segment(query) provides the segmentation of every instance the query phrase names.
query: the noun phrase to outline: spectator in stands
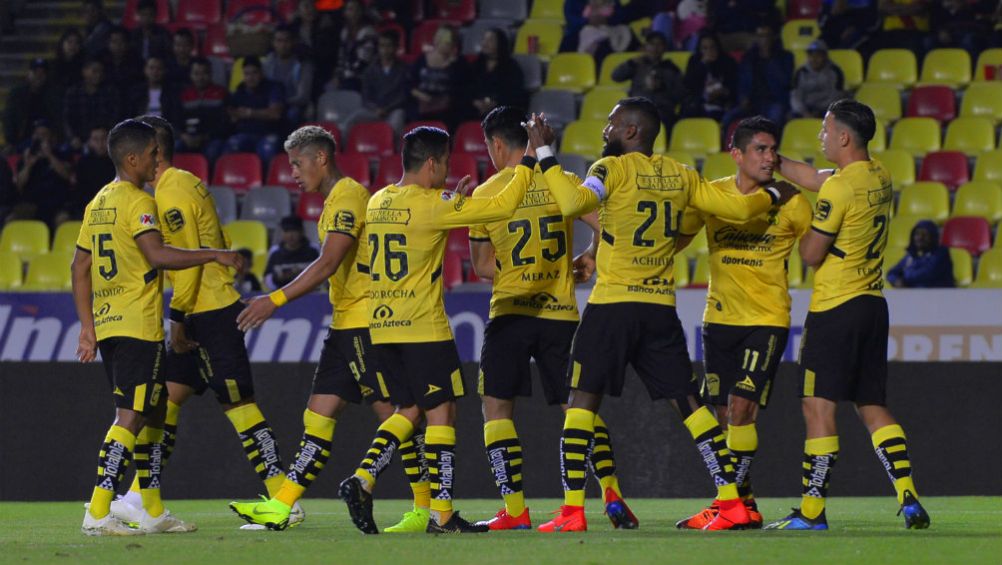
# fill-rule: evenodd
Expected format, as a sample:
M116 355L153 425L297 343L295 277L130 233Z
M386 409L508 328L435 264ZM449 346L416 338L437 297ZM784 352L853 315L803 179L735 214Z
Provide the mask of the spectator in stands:
M131 90L127 105L129 115L149 115L160 116L172 123L177 123L181 117L182 111L180 93L181 85L164 81L166 68L163 60L157 57L149 57L144 67L144 75L146 79L143 83L134 86Z
M229 99L228 112L235 132L227 141L226 152L241 152L256 151L263 163L270 163L272 157L278 152L280 131L285 109L285 93L283 84L264 78L261 61L257 57L249 56L244 59L243 67L244 79Z
M182 87L190 82L191 64L195 56L195 41L194 36L188 28L181 28L173 35L171 56L166 60L167 68L165 80L178 86Z
M924 220L917 223L911 233L910 243L904 258L888 271L887 280L895 288L933 288L954 287L952 260L948 248L940 246L938 226L932 221Z
M844 97L844 75L840 68L829 59L827 47L822 40L816 40L807 47L807 62L795 72L790 98L791 111L794 117L823 118L831 102Z
M57 215L61 213L66 203L72 175L71 156L57 146L55 133L48 122L38 121L34 127L31 146L23 153L15 180L19 197L12 213L12 219L39 219L52 225Z
M131 43L134 49L138 50L140 57L145 60L151 57L166 58L171 53L171 37L169 31L156 23L157 9L156 0L139 0L136 10L137 26L132 32Z
M683 75L680 69L672 62L662 58L668 47L667 39L661 32L649 31L645 36L644 53L619 65L611 72L614 81L631 81L629 93L631 97L641 96L649 98L657 105L663 123L669 132L675 121L675 108L682 100L684 93Z
M471 97L475 116L482 117L496 107L502 105L527 108L528 97L524 84L524 76L517 62L513 59L510 41L506 32L499 28L492 28L485 32L481 42L481 52L472 67L471 84Z
M115 177L116 171L107 151L107 141L109 130L105 127L92 128L82 155L74 166L74 175L75 183L68 200L68 211L71 217L80 219L86 206L103 186L109 183Z
M84 37L83 50L87 57L91 58L100 56L106 48L108 36L114 25L104 12L103 0L84 0L83 5Z
M211 82L211 64L205 57L198 57L192 60L190 79L191 84L181 91L181 118L175 125L175 130L179 133L176 150L180 152L203 152L212 163L222 152L224 140L227 134L228 116L225 110L229 94L225 88Z
M104 81L104 68L101 60L90 60L84 65L82 73L83 83L69 89L64 99L63 120L67 140L73 149L79 150L92 129L117 123L123 113L121 99L118 91Z
M695 50L699 34L707 24L707 0L683 0L678 4L676 13L677 21L675 28L674 43L686 50L691 51ZM654 24L658 23L657 16Z
M719 38L713 33L706 32L701 35L698 43L699 51L689 59L684 79L686 91L686 101L683 106L683 116L688 117L708 117L719 120L736 102L737 94L737 64L732 57L723 51Z
M421 55L415 64L412 74L413 86L411 90L413 101L409 118L413 120L439 120L444 122L451 128L467 117L468 80L469 76L468 65L458 52L460 43L458 30L449 25L443 25L435 33L431 50Z
M286 117L289 123L293 125L299 124L307 113L312 100L313 79L314 69L312 63L302 59L295 54L295 38L290 28L286 27L280 27L275 30L272 43L273 51L262 60L262 69L266 78L282 84L286 93Z
M589 16L584 12L592 0L568 0L563 3L563 7L565 19L564 36L559 51L574 51L578 49L581 30L589 23ZM612 10L606 21L606 25L617 25L623 23L621 0L611 0Z
M577 52L592 54L596 61L596 65L600 65L605 56L613 52L624 52L630 50L635 43L631 29L625 23L614 23L613 17L616 7L614 0L589 0L588 5L583 9L587 22L579 32Z
M876 0L823 0L821 12L818 19L822 32L821 38L832 48L845 49L854 49L879 27L880 20L877 16Z
M362 93L364 108L356 118L361 121L385 120L398 132L402 130L406 118L404 107L407 100L410 77L409 67L397 57L399 37L395 31L385 31L380 34L378 41L378 57L365 71L362 76Z
M859 47L865 60L878 49L893 48L899 48L911 50L916 56L921 57L923 50L923 41L930 28L929 22L930 4L929 0L879 0L877 5L878 15L882 20L880 31L872 35L869 40Z
M103 58L104 68L104 77L112 87L118 90L122 96L126 96L131 87L143 80L143 61L130 49L129 34L124 28L113 28L109 35L107 49Z
M376 57L377 33L375 28L366 16L364 6L360 0L348 0L344 3L343 12L343 22L339 33L340 45L337 66L335 70L334 83L335 88L347 90L361 90L361 75L364 71Z
M253 254L248 248L241 248L237 251L243 256L244 260L239 270L235 273L234 280L234 286L241 295L246 295L255 292L260 292L262 289L260 281L252 271L253 267Z
M12 209L16 204L19 196L14 180L14 173L11 169L7 159L0 159L0 229L8 218Z
M749 49L755 42L758 28L765 25L777 26L782 19L776 8L775 0L709 0L708 7L708 27L718 35L725 51L741 51Z
M339 36L333 18L328 14L319 15L314 0L300 0L297 10L290 25L293 34L297 41L297 52L300 56L311 60L315 67L315 73L314 86L315 90L328 82L331 78L336 63L339 50L338 43Z
M83 44L83 39L79 31L75 29L68 29L61 35L50 70L53 83L61 94L66 92L69 87L80 84L85 59L82 48Z
M270 249L267 265L265 271L265 281L268 287L275 289L286 285L302 272L309 264L319 256L318 250L310 244L305 235L302 220L297 216L289 216L282 219L280 226L282 231L280 243Z
M777 33L775 24L763 24L757 28L755 43L744 55L738 67L738 106L725 114L721 121L725 132L731 122L746 116L760 114L781 125L786 121L790 103L790 88L793 72L793 54L783 48Z
M986 47L989 34L991 30L990 19L994 7L983 1L975 2L966 2L962 0L945 0L932 4L930 17L931 33L925 37L924 46L927 51L937 48L961 48L967 50L975 61L979 52Z
M16 86L9 92L4 110L3 129L6 142L14 147L16 151L22 152L30 142L33 124L38 120L43 119L52 124L59 124L62 117L62 103L61 96L48 78L48 64L44 59L38 58L31 61L26 81Z

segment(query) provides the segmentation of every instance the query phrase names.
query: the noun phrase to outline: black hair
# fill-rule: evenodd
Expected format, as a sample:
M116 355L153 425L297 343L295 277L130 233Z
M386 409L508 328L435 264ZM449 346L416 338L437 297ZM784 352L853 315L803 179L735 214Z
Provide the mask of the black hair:
M200 65L208 68L210 72L212 67L211 63L207 57L201 56L195 56L191 61L191 66Z
M379 38L383 38L388 39L392 42L394 46L399 46L401 38L399 32L395 30L391 29L385 29L379 33Z
M490 111L481 122L481 126L485 135L488 139L498 137L508 148L524 148L528 140L528 135L521 123L526 120L524 111L511 106L498 106Z
M262 69L262 64L260 58L256 56L246 56L243 61L243 68L250 66L257 67L255 68Z
M660 116L656 106L651 100L645 97L629 97L619 101L618 106L632 115L635 125L639 126L642 137L641 141L645 146L652 147L656 138L660 132L661 122Z
M417 172L429 158L439 159L449 151L449 133L439 128L426 126L422 126L414 129L403 136L402 155L403 168L407 172Z
M194 35L190 29L186 28L180 28L174 33L174 37L186 37L190 39L194 42Z
M667 45L669 44L667 37L662 33L663 32L651 30L644 35L645 43L649 43L653 40L658 39Z
M771 135L778 145L780 139L781 131L778 125L771 120L761 115L758 115L741 120L732 135L730 142L730 146L744 152L748 144L756 133L765 133Z
M172 162L174 154L175 138L173 127L167 120L159 116L151 115L145 115L138 118L139 121L154 128L156 132L156 138L160 151L160 156L168 162Z
M860 146L865 149L868 142L874 137L876 129L876 122L874 114L870 107L858 101L845 98L831 103L827 110L835 120L847 127L854 133Z
M512 49L510 39L506 31L498 27L493 27L485 31L494 33L497 39L497 57L499 61L504 62L512 59Z
M121 166L126 156L132 153L141 153L156 137L156 132L153 127L135 119L126 119L111 129L108 139L108 152L116 168Z
M276 27L273 32L273 36L281 32L284 33L288 33L295 40L295 34L293 29L290 25L286 24L281 24Z

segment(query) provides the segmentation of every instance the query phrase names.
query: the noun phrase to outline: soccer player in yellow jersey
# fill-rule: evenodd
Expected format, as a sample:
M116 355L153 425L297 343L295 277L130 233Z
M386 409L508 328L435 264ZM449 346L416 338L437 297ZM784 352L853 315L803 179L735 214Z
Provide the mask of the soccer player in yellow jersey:
M116 404L116 418L101 445L96 485L84 516L82 532L94 536L195 531L194 525L182 522L165 509L160 497L160 480L164 408L164 364L162 280L158 269L183 269L215 261L224 266L237 266L243 263L239 253L216 249L185 250L163 245L155 200L140 188L154 179L159 159L154 128L135 120L125 120L110 131L108 143L109 154L116 168L116 179L101 189L86 208L72 265L73 298L81 326L77 355L81 362L93 362L99 349ZM140 483L143 508L135 530L110 513L110 503L131 459L135 460Z
M396 418L386 385L378 371L368 328L369 312L367 296L369 283L368 252L364 236L365 210L370 194L364 186L341 173L335 163L336 142L330 133L317 126L304 126L293 132L284 143L295 180L305 192L320 192L326 197L318 226L319 237L323 242L320 256L291 282L267 296L252 299L237 319L242 331L257 328L285 303L305 295L326 280L330 283L329 295L333 310L331 323L314 377L312 392L303 415L304 431L298 452L279 491L268 502L230 503L231 509L250 523L281 530L288 526L291 510L327 463L331 450L336 421L348 404L368 401L380 422ZM386 531L425 531L429 515L430 491L426 468L422 471L423 433L417 433L399 448L415 497L414 508L397 527L391 527Z
M819 137L825 157L837 165L836 171L818 171L803 163L782 159L780 170L784 176L809 189L820 190L810 231L802 238L799 250L805 264L816 269L813 292L801 342L800 363L802 374L800 392L807 433L803 466L803 494L801 507L782 520L770 524L767 529L826 530L825 497L839 449L836 421L836 403L844 400L853 402L861 419L871 435L873 447L894 486L907 528L927 528L931 520L921 505L913 482L904 431L886 407L887 353L889 323L887 304L882 294L882 266L893 197L891 176L879 161L870 158L867 147L877 127L872 109L858 102L844 98L829 105Z
M754 500L750 477L750 468L758 446L756 419L759 407L766 408L775 374L786 346L789 331L791 302L787 280L787 262L796 240L810 228L811 206L803 196L797 195L787 202L745 222L730 221L689 208L683 217L681 231L687 237L696 234L705 224L709 250L710 280L704 317L703 344L706 372L702 391L705 399L716 408L718 421L727 425L726 443L736 460L735 475L738 491L749 511L752 527L762 527L762 517ZM773 174L778 162L777 148L781 130L775 123L761 116L741 120L733 135L730 153L737 166L737 173L711 182L716 189L735 194L748 194L774 183ZM676 524L679 528L700 529L716 516L719 506L715 501L707 509ZM678 246L683 247L688 243L683 237Z
M491 469L505 505L492 519L483 522L492 530L531 529L531 523L522 488L522 450L513 420L514 397L532 395L530 359L535 359L547 403L567 406L566 372L571 343L578 319L572 260L574 217L563 217L540 170L536 169L527 195L512 218L470 228L470 246L474 267L479 277L493 281L490 317L484 336L478 388L483 400L485 445ZM524 112L506 105L492 110L481 123L491 159L499 171L474 191L474 197L492 196L507 186L523 156L528 139L523 124ZM616 527L635 528L639 523L620 496L608 428L596 414L596 437L588 459L603 488L607 514ZM582 179L565 171L570 181L579 185Z
M474 526L453 511L452 496L456 472L455 400L465 394L461 366L443 300L442 268L449 229L498 221L511 217L525 196L536 160L526 156L505 189L490 197L465 197L461 191L443 190L449 163L449 134L435 127L419 127L404 135L402 153L403 179L380 190L369 201L365 218L371 280L369 296L369 328L383 375L400 418L390 418L381 425L366 456L354 474L341 483L340 494L346 502L354 524L365 533L378 532L372 516L372 490L381 467L379 462L388 459L395 446L408 439L423 415L426 420L425 449L431 484L430 518L427 533L487 532L487 526Z
M561 467L565 499L559 515L539 528L545 532L586 530L584 509L585 457L595 429L595 417L604 394L620 395L627 363L634 367L653 400L665 399L680 413L718 490L721 511L706 529L730 529L748 527L749 515L737 492L732 458L714 414L700 400L683 333L675 308L673 261L682 213L689 206L731 220L746 221L789 199L797 190L791 186L771 186L746 196L715 190L694 170L652 151L661 124L656 107L647 98L628 98L620 101L611 113L604 133L604 157L592 165L583 185L575 185L567 179L545 145L547 135L536 119L529 124L530 144L535 148L549 188L564 215L571 216L599 208L602 233L596 256L598 278L574 339L569 373L571 393L561 441Z

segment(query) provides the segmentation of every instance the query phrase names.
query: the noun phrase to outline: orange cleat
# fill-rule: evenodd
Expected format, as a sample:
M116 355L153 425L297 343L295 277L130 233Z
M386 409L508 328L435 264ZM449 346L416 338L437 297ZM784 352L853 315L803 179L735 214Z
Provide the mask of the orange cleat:
M676 523L676 528L681 529L702 529L716 518L719 512L719 501L714 500L711 505L692 516L681 520Z
M751 526L749 512L743 501L739 499L731 499L733 500L718 501L719 507L719 511L716 517L712 521L702 528L704 530L740 530L747 529Z
M604 494L606 513L613 525L617 529L637 529L639 526L639 522L626 503L612 488L606 488Z
M558 512L554 512L559 516L539 526L538 530L545 533L560 532L582 532L587 531L587 524L583 506L573 506L563 505Z
M757 505L753 497L744 500L744 504L748 512L750 520L747 527L750 529L761 529L763 526L763 516L758 510Z
M530 518L529 509L525 508L522 514L516 517L511 516L503 507L493 518L478 522L477 525L484 525L488 526L489 530L526 530L532 527Z

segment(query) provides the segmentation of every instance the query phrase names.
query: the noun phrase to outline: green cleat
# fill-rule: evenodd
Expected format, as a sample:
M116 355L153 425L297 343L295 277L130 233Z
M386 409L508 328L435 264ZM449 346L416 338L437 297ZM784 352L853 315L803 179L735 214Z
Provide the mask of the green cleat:
M266 527L271 530L283 530L288 528L291 508L283 503L275 499L271 499L258 502L252 502L246 503L232 502L228 505L232 510L248 523Z
M401 521L394 525L384 529L384 532L391 533L425 533L430 519L430 513L428 509L420 508L415 507L412 511L405 513Z

